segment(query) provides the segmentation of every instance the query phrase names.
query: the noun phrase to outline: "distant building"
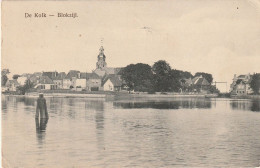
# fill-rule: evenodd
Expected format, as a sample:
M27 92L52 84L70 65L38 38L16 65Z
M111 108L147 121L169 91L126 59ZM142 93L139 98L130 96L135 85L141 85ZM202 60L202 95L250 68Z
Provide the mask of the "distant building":
M64 72L60 72L60 74L59 72L57 76L53 78L53 82L57 85L57 89L63 89L63 80L66 76L66 73Z
M192 86L194 90L194 91L202 93L207 93L211 84L201 75L201 76L194 77L192 80Z
M120 80L120 76L119 75L111 74L113 75L108 75L104 78L103 83L103 87L104 91L121 91L122 83L123 85L121 78Z
M102 82L101 77L99 76L95 73L86 73L86 90L91 91L96 91L103 90L102 85L101 86Z
M78 90L86 89L86 73L79 73L77 78L76 81L75 86L77 89Z
M44 76L40 77L38 84L34 87L41 90L52 90L57 89L57 85L47 76Z
M69 72L63 80L63 89L67 89L76 88L76 81L80 74L80 71L74 70L70 70Z
M180 91L183 92L188 92L192 91L192 85L193 83L191 78L186 79L184 78L179 81L182 87Z
M43 71L42 76L47 76L52 80L58 76L58 72L54 71L52 72L44 72Z
M5 87L6 85L6 91L16 91L16 90L19 85L20 84L16 81L18 80L9 80L7 81Z
M104 53L104 49L102 45L99 50L100 51L98 56L98 60L96 64L96 68L93 72L97 74L98 76L103 77L106 75L113 74L118 74L118 73L121 69L122 68L117 68L107 67L106 58L105 54Z
M249 74L245 75L241 75L237 76L235 73L232 84L230 86L230 91L232 95L245 95L253 93L253 91L250 87L250 83L252 79L252 75Z

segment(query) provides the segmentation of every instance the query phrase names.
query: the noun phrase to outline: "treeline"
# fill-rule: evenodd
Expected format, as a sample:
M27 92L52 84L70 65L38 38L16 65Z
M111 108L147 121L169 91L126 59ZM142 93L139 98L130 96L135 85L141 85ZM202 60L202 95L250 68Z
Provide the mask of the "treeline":
M207 73L201 72L196 73L194 76L189 72L173 69L171 67L167 62L163 60L160 60L156 62L151 66L147 64L139 63L135 64L131 64L127 66L121 70L120 74L122 78L125 82L129 89L129 91L132 90L143 92L179 92L182 87L181 82L182 79L187 79L202 75L210 84L212 83L213 79L212 75Z
M250 87L251 87L255 95L256 94L260 94L260 73L256 73L252 75L252 79L250 83Z

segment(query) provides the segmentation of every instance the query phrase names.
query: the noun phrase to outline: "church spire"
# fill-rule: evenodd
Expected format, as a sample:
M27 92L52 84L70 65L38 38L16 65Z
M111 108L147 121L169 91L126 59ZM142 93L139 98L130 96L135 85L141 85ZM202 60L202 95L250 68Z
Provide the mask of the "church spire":
M100 51L99 55L100 54L104 55L104 49L102 45L99 50Z
M96 64L96 68L99 69L107 68L106 67L106 57L104 53L104 49L102 45L99 50L98 60Z

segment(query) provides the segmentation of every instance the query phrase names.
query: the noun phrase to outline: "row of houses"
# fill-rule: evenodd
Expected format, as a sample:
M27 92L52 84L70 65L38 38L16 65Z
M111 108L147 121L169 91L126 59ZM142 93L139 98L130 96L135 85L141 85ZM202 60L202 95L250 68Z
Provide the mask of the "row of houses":
M122 82L120 76L121 75L113 74L105 74L104 76L100 76L93 72L91 73L87 73L74 70L70 70L67 74L63 72L59 73L55 72L43 72L42 76L39 77L39 80L36 81L36 84L35 88L43 90L67 89L75 90L82 91L80 90L91 91L119 91L121 90Z
M35 89L42 90L70 89L73 90L99 91L101 90L106 91L120 91L123 83L119 74L121 68L107 67L106 58L103 46L100 46L99 53L97 57L96 69L90 73L85 72L81 72L77 70L70 70L67 74L64 72L59 72L55 71L49 72L36 72L32 74L23 74L17 79L12 80L8 80L7 84L5 89L9 91L15 91L18 86L24 85L26 80L28 80L34 84Z
M120 75L114 74L106 74L103 76L99 76L95 73L94 72L90 73L86 73L74 70L72 70L67 73L63 72L44 72L35 74L24 74L17 78L19 79L8 80L6 84L6 90L9 91L16 91L17 87L20 86L24 85L27 80L28 80L34 84L34 88L38 90L49 90L66 89L82 91L82 90L89 91L120 91L123 83L120 77Z

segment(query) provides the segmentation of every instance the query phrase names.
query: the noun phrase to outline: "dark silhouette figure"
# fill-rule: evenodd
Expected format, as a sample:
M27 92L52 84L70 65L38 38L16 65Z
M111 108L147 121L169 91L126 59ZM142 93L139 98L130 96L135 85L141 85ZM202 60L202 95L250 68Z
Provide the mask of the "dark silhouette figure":
M47 119L49 118L48 115L46 101L46 100L43 96L43 94L39 94L39 98L37 100L36 114L35 118L39 118L39 112L40 114L40 118L43 119Z

